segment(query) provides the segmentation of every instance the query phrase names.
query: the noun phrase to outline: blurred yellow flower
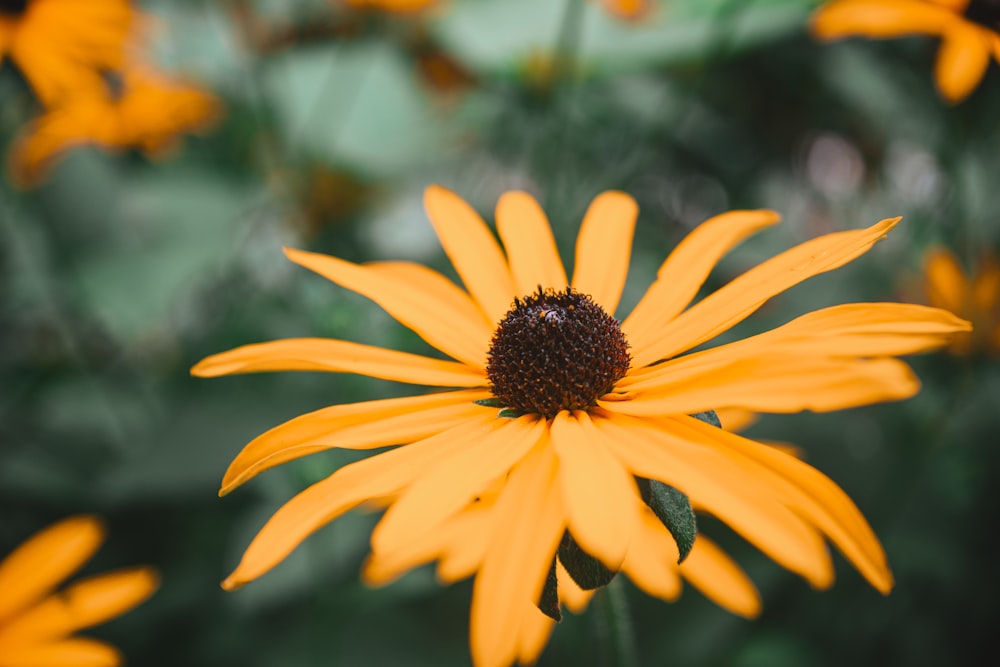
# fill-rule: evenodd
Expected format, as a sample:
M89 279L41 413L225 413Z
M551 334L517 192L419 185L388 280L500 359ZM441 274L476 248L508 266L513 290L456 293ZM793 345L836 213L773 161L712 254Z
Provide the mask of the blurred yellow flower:
M90 577L76 582L57 592L56 587L92 557L104 539L104 528L95 517L79 516L61 521L41 531L26 541L0 563L0 664L4 667L113 667L123 663L119 651L104 642L72 635L77 631L97 625L122 614L146 600L158 587L157 575L149 568L138 567Z
M17 66L44 105L53 105L81 91L99 91L103 85L101 73L107 70L117 70L123 65L127 43L135 15L128 0L4 0L0 5L0 65L6 56Z
M938 247L930 250L925 257L925 292L927 303L933 306L947 309L971 321L974 327L972 332L956 335L948 349L951 353L962 356L978 354L997 355L1000 351L1000 262L995 255L984 255L973 274L969 275L964 271L955 255L946 248Z
M105 88L100 94L79 95L41 115L25 127L13 147L10 159L10 170L15 181L24 185L32 185L43 179L54 162L69 150L84 145L95 145L110 149L136 148L152 156L162 155L176 144L178 134L207 128L221 114L221 104L214 96L195 87L172 80L151 71L132 66L123 73L120 95Z
M600 0L601 4L608 12L621 19L626 20L635 20L640 18L646 14L649 8L650 0Z
M340 0L345 4L358 9L373 9L387 12L398 13L414 13L422 11L434 5L439 4L440 0Z
M822 589L834 580L828 537L872 585L885 594L893 582L881 545L855 504L825 475L791 456L688 416L716 408L735 407L765 412L826 411L909 397L920 388L908 365L892 357L941 347L969 324L942 310L909 304L865 303L827 307L750 338L691 352L748 317L770 298L813 276L839 267L864 253L898 223L897 218L811 240L762 263L691 306L716 262L744 238L779 221L774 211L735 211L714 217L691 232L668 257L645 295L622 323L613 318L625 283L638 209L633 199L622 192L604 192L591 203L579 232L572 278L565 271L546 217L538 203L525 192L505 192L495 210L500 241L472 208L451 191L432 185L425 194L426 213L467 292L427 266L404 262L355 263L289 248L289 259L373 300L453 361L330 339L292 339L249 345L206 358L191 370L197 376L287 370L346 372L419 385L455 388L450 391L332 406L291 420L255 438L235 459L222 480L222 495L277 464L330 448L367 449L405 445L346 466L292 498L262 528L223 587L233 589L266 573L315 530L355 507L372 503L389 506L371 538L374 563L400 558L396 571L423 561L476 498L496 492L490 520L476 523L487 543L482 553L461 545L475 572L471 618L471 648L476 666L503 665L535 652L520 645L530 634L524 611L538 600L564 535L613 572L626 567L643 588L665 564L647 556L666 553L667 528L651 524L636 478L662 481L726 523L777 562ZM658 547L632 549L646 540L659 540Z
M1000 63L1000 4L993 0L831 0L816 11L812 18L812 32L820 38L834 39L855 35L883 38L915 34L925 34L939 37L942 41L937 58L935 76L939 92L949 102L956 103L968 96L985 74L991 56Z

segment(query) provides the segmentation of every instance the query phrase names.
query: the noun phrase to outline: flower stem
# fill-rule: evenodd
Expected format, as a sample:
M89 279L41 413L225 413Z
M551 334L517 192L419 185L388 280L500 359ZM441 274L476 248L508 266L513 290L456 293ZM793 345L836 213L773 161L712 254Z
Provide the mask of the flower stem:
M594 601L596 609L596 633L602 666L610 667L637 667L638 661L633 624L621 578L617 577L598 592Z

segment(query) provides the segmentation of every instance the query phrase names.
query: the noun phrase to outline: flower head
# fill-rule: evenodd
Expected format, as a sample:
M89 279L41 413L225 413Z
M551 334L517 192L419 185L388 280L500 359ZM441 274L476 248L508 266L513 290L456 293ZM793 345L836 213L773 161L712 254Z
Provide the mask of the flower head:
M97 625L124 613L147 599L158 587L157 575L149 568L143 567L117 571L80 580L55 593L55 588L89 559L103 541L104 529L98 520L86 515L63 520L37 533L0 562L0 663L6 667L36 667L40 665L58 665L62 667L114 667L122 663L119 651L104 642L72 635L76 631Z
M134 20L134 12L128 0L3 0L0 4L0 64L6 56L17 66L43 104L52 105L82 91L96 91L102 88L101 72L118 69L123 65L128 39Z
M915 34L938 36L942 41L938 54L935 75L939 91L950 103L957 103L969 95L984 75L991 56L1000 63L1000 3L995 0L831 0L817 10L812 19L812 32L820 38L835 39L853 35L864 35L875 39Z
M935 247L927 253L924 264L925 276L925 292L927 303L938 308L943 308L960 315L973 323L973 331L956 335L947 349L952 353L961 356L969 356L977 354L995 355L1000 354L1000 262L995 255L984 255L972 274L966 273L953 253L942 247Z
M67 152L82 145L94 145L113 150L135 148L154 156L165 153L177 143L177 134L206 128L220 116L221 104L214 96L195 87L172 80L152 70L133 66L122 72L121 91L113 91L106 86L94 94L81 94L41 115L24 128L14 146L10 158L10 168L15 179L20 183L33 184L42 179L54 163Z
M199 377L281 369L346 372L450 390L331 407L298 417L256 438L237 456L223 479L221 494L280 463L332 447L359 449L401 446L344 467L290 499L263 527L223 586L237 588L269 571L312 532L354 507L374 503L388 508L372 536L372 563L397 573L436 557L475 577L471 617L472 654L477 665L504 665L526 657L545 644L527 609L538 602L567 539L609 573L624 569L638 585L658 596L669 535L664 524L650 521L647 485L668 485L734 528L774 560L821 588L831 585L834 573L824 537L830 539L872 585L887 593L893 582L882 547L855 504L828 477L792 456L689 416L727 406L770 413L837 409L909 397L920 387L908 366L892 357L939 347L969 324L942 310L909 304L863 303L821 309L751 338L691 352L748 317L768 299L813 276L836 268L863 254L897 224L898 218L810 240L765 262L691 305L717 260L744 238L779 221L772 211L735 211L714 217L694 230L669 256L645 295L620 325L614 318L628 270L637 206L624 192L604 192L591 203L578 234L573 274L567 274L541 206L525 192L507 192L498 201L496 218L501 247L484 221L454 193L433 185L425 194L426 212L466 290L425 266L404 262L357 264L324 255L288 249L290 259L370 299L453 360L444 360L339 340L304 338L249 345L204 359L191 371ZM489 511L489 520L467 517Z

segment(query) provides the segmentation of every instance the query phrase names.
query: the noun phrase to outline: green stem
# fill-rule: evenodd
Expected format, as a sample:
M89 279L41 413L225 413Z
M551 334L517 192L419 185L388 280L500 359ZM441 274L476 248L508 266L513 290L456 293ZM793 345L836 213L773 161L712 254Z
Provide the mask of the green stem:
M594 601L596 614L596 634L600 652L601 664L610 667L637 667L638 659L633 625L621 577L617 577L606 586L598 591Z
M551 84L554 85L560 82L572 79L578 54L582 27L583 11L583 0L566 0L559 31L553 55L551 70Z

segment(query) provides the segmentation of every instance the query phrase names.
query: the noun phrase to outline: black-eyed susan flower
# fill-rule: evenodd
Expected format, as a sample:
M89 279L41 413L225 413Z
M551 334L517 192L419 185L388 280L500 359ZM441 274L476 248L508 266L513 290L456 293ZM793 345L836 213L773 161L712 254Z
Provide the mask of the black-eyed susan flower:
M103 87L102 72L120 69L124 63L127 44L135 15L128 0L0 0L0 65L7 57L16 65L44 105L54 104L82 91L97 91Z
M600 4L610 13L620 19L627 20L636 20L641 18L646 15L649 9L650 0L601 0Z
M157 575L149 568L139 567L88 577L56 591L56 587L86 563L96 551L104 539L103 525L94 517L78 516L61 521L41 531L23 543L0 563L0 666L9 667L114 667L122 663L121 654L105 642L74 635L77 631L97 625L126 612L147 599L158 587Z
M435 5L440 3L440 0L338 0L342 3L358 9L371 9L386 12L404 14L411 14L423 11Z
M935 307L943 308L960 315L973 323L973 331L956 335L948 348L949 352L961 356L982 355L997 355L1000 351L1000 262L993 254L984 254L973 272L968 274L951 251L943 247L934 247L927 253L924 263L924 287L927 303Z
M935 70L937 86L942 96L951 103L957 103L969 95L985 74L991 57L1000 63L1000 4L994 0L831 0L818 9L812 18L812 32L820 38L834 39L857 35L875 38L887 38L915 34L933 35L941 39Z
M131 66L122 73L120 91L106 86L99 92L77 95L63 104L54 107L31 122L21 132L12 149L9 166L14 180L23 184L31 185L44 178L52 164L73 148L89 144L113 150L134 148L154 157L165 153L175 146L180 134L200 130L210 126L221 114L221 103L212 95L194 86L174 80L147 68Z
M894 356L937 348L970 325L943 310L910 304L856 303L817 310L753 337L692 352L748 317L770 298L813 276L840 267L864 253L896 225L899 218L810 240L763 263L691 305L716 262L744 238L779 221L774 211L736 211L716 216L698 227L674 249L635 308L621 321L614 318L627 274L638 206L623 192L604 192L591 203L578 234L573 273L567 275L543 210L524 192L504 193L495 210L499 242L476 212L451 191L432 185L424 198L430 220L465 289L423 265L404 262L357 263L290 249L289 258L335 283L368 297L450 359L445 360L340 340L303 338L253 344L209 357L192 369L199 376L285 370L346 372L448 390L325 408L282 424L250 442L226 471L220 493L225 494L266 469L310 453L336 447L359 449L401 446L344 467L290 499L262 528L223 587L232 589L264 575L316 529L361 504L388 507L371 538L374 564L394 561L393 572L426 560L452 522L493 493L490 519L479 523L485 550L460 546L475 572L470 641L476 665L505 665L530 653L519 644L528 633L525 609L539 602L557 554L566 541L613 574L627 563L637 571L663 564L629 560L630 549L645 557L655 549L632 546L670 537L666 527L649 523L646 485L668 485L729 525L781 565L822 589L833 583L828 538L878 591L889 592L893 580L881 545L855 504L824 474L782 452L689 416L726 406L765 412L826 411L909 397L920 387L909 367Z

